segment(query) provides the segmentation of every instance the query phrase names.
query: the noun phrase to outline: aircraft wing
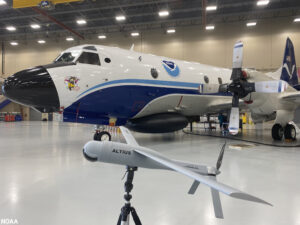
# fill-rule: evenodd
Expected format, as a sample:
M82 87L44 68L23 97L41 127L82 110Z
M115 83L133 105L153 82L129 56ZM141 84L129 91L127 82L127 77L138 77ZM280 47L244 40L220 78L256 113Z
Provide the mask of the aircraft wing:
M123 135L125 139L127 144L134 146L139 146L135 139L131 133L128 129L122 126L120 128Z
M177 112L181 114L189 116L190 115L199 115L207 113L211 113L212 114L230 110L232 106L232 96L225 96L203 95L179 94L172 94L164 96L155 99L144 107L134 118L138 118L146 116L157 113L166 112ZM243 110L245 106L244 102L240 99L240 108Z
M198 174L184 167L179 165L163 156L158 153L152 153L149 151L144 151L140 149L138 149L133 151L148 158L156 162L173 170L189 177L193 179L210 187L215 190L219 191L229 196L234 198L241 199L254 202L266 204L272 206L271 204L261 199L243 192L231 187L224 184L220 183L215 180L209 178Z
M284 94L281 98L281 100L286 101L293 103L300 104L300 92L293 92L291 93L284 93Z

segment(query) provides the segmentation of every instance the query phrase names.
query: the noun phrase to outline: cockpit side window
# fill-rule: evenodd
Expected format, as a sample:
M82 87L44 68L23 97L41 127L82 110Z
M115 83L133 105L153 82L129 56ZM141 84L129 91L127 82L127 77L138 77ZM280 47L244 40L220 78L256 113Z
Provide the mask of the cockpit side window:
M55 62L60 63L67 63L71 62L75 59L77 55L73 53L69 52L65 52L67 53L64 53L60 56L53 62L57 63Z
M82 53L78 59L77 62L79 63L95 65L99 65L100 67L100 62L99 55L96 53L86 52L82 52Z

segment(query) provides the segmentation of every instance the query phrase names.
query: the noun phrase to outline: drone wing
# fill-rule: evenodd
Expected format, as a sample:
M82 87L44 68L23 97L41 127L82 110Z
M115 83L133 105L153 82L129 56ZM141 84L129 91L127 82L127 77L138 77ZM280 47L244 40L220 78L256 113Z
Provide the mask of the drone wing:
M120 128L125 139L127 144L134 146L139 146L135 139L131 133L128 129L122 126L120 126Z
M199 182L204 184L217 191L219 191L229 196L234 198L241 199L254 202L266 204L272 206L271 204L261 199L243 192L224 184L220 183L215 180L208 177L203 176L192 171L182 166L177 164L171 160L167 158L156 152L147 149L143 150L139 149L133 150L137 153L144 156L173 170L189 177Z

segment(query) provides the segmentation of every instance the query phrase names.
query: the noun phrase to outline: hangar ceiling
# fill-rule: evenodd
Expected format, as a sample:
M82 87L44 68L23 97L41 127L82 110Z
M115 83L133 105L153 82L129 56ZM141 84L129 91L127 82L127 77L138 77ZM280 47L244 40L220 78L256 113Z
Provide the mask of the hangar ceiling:
M102 33L121 32L127 33L133 31L140 31L159 28L164 29L171 27L176 27L192 25L226 23L240 21L262 20L268 18L288 17L293 18L300 15L300 0L270 0L270 3L264 7L260 7L256 6L257 0L207 0L207 5L217 5L217 11L205 12L203 4L205 0L105 0L98 1L94 0L87 0L63 4L57 4L53 10L43 10L44 16L39 7L16 9L12 9L12 0L7 0L7 5L0 5L0 40L23 40L43 37L56 38L61 38L70 35L77 37L88 37ZM164 18L158 17L158 11L167 9L171 15ZM124 22L116 21L115 17L120 14L125 15L126 19ZM33 30L30 24L35 23L41 25L41 29ZM79 25L75 22L79 19L87 20L85 25ZM17 29L13 32L6 29L7 26L13 26ZM74 30L73 35L64 28Z

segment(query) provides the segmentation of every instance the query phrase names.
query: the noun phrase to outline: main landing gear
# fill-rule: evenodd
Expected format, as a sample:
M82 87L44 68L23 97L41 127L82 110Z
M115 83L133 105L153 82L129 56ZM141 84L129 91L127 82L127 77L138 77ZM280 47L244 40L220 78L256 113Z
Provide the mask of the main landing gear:
M296 129L293 124L288 124L284 127L283 128L281 124L274 124L272 128L272 136L274 140L282 140L283 136L284 136L285 139L294 140L296 140Z
M106 131L104 127L96 126L95 127L95 133L93 139L96 141L111 141L111 134L107 131Z

